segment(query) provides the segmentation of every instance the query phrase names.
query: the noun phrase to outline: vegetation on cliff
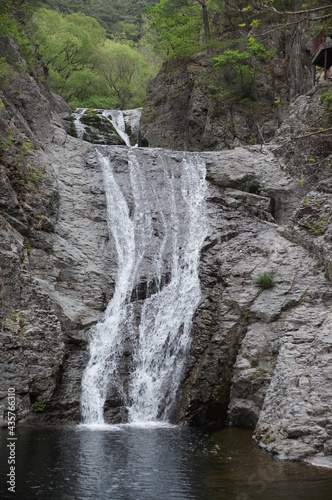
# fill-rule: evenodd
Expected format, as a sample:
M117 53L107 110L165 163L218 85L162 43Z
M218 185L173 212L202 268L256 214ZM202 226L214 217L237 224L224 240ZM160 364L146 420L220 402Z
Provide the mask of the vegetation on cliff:
M206 21L202 14L202 3L194 0L163 0L148 9L151 39L165 61L162 75L151 85L143 116L143 138L148 145L170 147L176 134L171 132L172 137L159 142L155 140L161 129L172 128L165 123L166 117L172 115L169 120L178 121L175 103L181 110L178 115L188 121L183 128L187 136L176 148L221 149L243 144L263 143L272 139L276 130L286 117L290 101L295 97L308 91L312 83L312 71L311 60L312 38L321 30L330 33L332 14L332 1L313 0L307 3L273 0L243 2L224 0L206 0L205 5L209 33L207 37ZM167 97L163 88L162 80L167 81ZM190 95L185 94L184 85L190 87ZM180 74L181 86L177 84ZM330 102L326 99L327 109Z
M252 0L247 3L240 1L218 0L162 0L154 6L146 9L150 20L150 38L165 60L178 60L178 66L197 52L205 52L208 57L220 57L211 61L219 70L223 69L227 81L228 65L220 62L226 58L233 68L233 82L239 90L239 99L243 93L243 80L250 80L250 98L254 99L252 75L257 72L257 61L264 59L268 60L279 51L284 50L282 43L290 32L296 30L299 25L305 25L312 35L323 29L327 32L331 31L332 17L332 1L312 0L306 3L277 0ZM248 52L248 41L252 48Z
M34 59L34 55L31 49L31 41L26 29L26 24L30 18L35 7L35 0L0 0L0 35L4 35L12 38L19 47L22 55L29 67Z

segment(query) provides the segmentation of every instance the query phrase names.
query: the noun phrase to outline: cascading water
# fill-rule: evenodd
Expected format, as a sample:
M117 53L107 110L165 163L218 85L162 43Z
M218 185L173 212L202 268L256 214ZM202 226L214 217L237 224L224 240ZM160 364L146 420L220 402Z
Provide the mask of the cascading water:
M174 404L190 341L191 322L200 297L198 270L200 250L206 234L206 224L204 219L205 165L196 154L184 153L173 162L171 151L127 149L129 174L125 182L130 182L131 189L128 195L128 187L118 182L117 175L107 155L108 148L99 147L97 152L103 171L107 204L108 226L116 247L118 266L114 295L108 306L103 320L94 327L90 344L90 359L82 379L82 415L84 424L104 424L104 404L110 393L115 393L127 409L129 422L167 421ZM125 378L123 364L127 354L129 336L131 346L130 367ZM144 285L145 299L134 293ZM154 165L153 173L146 168L146 160ZM151 182L151 175L158 175L157 183Z
M132 272L135 264L135 238L133 221L130 219L128 206L119 188L116 183L109 164L109 160L99 153L99 157L103 170L107 204L108 226L114 240L118 257L118 270L115 291L113 297L106 310L104 320L95 327L90 344L90 359L82 380L82 414L84 423L104 423L103 410L108 383L112 377L112 384L117 384L117 365L122 353L122 347L120 325L125 320L126 304Z
M141 110L137 109L128 110L124 111L120 110L105 110L99 109L77 108L72 114L74 130L69 132L81 139L89 141L96 144L122 144L130 147L133 140L133 145L137 145L138 139ZM119 142L113 140L117 137Z
M198 274L198 267L200 251L205 235L203 216L205 166L199 162L184 158L182 163L181 188L182 199L187 206L184 220L179 220L173 183L178 182L172 174L168 179L171 196L171 216L167 226L167 237L171 245L170 283L144 301L139 328L139 340L138 347L134 355L135 370L131 382L129 416L129 421L152 420L159 418L167 419L173 405L189 345L192 319L200 297L200 288ZM159 273L157 277L160 283L163 268L159 265ZM180 231L185 231L185 236L178 237ZM156 261L160 264L162 255Z
M84 135L85 127L81 120L82 117L87 110L87 108L81 108L77 109L76 113L73 113L74 119L74 125L76 130L77 136L79 139L83 139Z
M123 112L119 110L104 110L102 115L111 120L115 128L120 136L124 141L127 146L130 146L130 140L128 136L125 131L125 123L124 119Z

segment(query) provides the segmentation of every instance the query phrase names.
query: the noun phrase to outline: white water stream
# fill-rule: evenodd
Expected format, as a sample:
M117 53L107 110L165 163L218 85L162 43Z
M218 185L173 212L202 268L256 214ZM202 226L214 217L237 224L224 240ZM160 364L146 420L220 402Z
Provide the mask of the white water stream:
M77 135L78 138L82 140L84 135L85 127L85 126L81 121L81 119L85 112L86 112L88 108L78 108L74 114L73 112L74 120L74 125L76 129Z
M108 306L103 320L94 327L90 344L90 358L82 379L82 418L84 424L104 424L104 404L109 395L115 392L127 409L129 423L167 421L174 405L190 342L190 332L192 319L200 297L198 270L200 252L206 233L206 226L204 218L205 166L196 154L184 154L181 162L170 161L171 153L160 150L151 150L151 159L145 149L145 165L139 150L128 148L127 156L129 174L125 182L130 184L131 197L130 210L128 202L128 187L121 186L121 179L113 169L111 162L105 153L109 148L98 147L97 152L103 171L107 205L108 227L117 251L118 266L114 295ZM147 298L138 302L134 299L136 286L146 282ZM129 337L132 352L127 375L123 377L123 367ZM153 163L159 177L157 183L150 182L149 161ZM158 218L158 232L155 226Z
M119 110L104 110L102 114L107 118L110 119L113 125L120 136L124 141L127 146L130 146L130 140L128 135L126 134L125 129L125 124L123 112Z
M130 147L131 143L130 138L126 132L126 125L131 131L132 136L138 136L139 120L140 120L141 110L139 109L127 110L125 113L121 110L108 110L96 109L95 112L99 115L110 121L118 134L123 140L126 146ZM89 126L82 122L82 118L88 110L88 108L78 108L72 113L73 119L74 117L73 123L76 130L77 137L80 139L84 139L84 133Z

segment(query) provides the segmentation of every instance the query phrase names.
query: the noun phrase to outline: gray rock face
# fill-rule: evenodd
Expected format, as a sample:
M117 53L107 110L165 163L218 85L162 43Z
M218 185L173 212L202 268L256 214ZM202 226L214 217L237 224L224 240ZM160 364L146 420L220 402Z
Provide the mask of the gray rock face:
M123 115L125 124L125 130L130 140L131 145L137 145L139 141L139 133L141 114L141 108L138 109L126 110L123 111Z
M139 138L139 129L141 113L141 109L135 109L123 111L119 110L87 109L83 108L78 108L69 115L65 117L66 129L69 134L93 144L112 145L137 145Z
M76 358L79 349L80 370L76 373L77 385L75 394L75 376L70 378L69 402L75 397L76 411L79 411L80 380L87 335L90 325L100 319L113 290L113 276L116 265L115 251L110 248L107 228L102 174L92 160L87 167L86 158L90 146L64 135L64 142L44 144L44 151L39 153L46 164L44 183L32 194L46 198L52 195L46 184L51 178L55 183L56 199L53 230L49 233L39 230L29 230L25 238L10 224L11 219L4 218L1 226L2 238L1 252L3 329L7 339L3 355L2 374L6 374L15 386L20 400L24 401L21 416L25 416L34 402L38 400L46 403L48 410L52 410L51 397L60 381L63 392L67 374L63 370L70 357ZM66 407L69 403L63 396L56 406L56 411L66 416L62 404ZM10 343L12 351L10 358L5 356ZM13 370L20 374L18 379L12 377ZM17 366L25 367L20 371Z
M277 50L277 53L257 76L255 82L256 99L244 99L239 90L232 103L227 94L227 90L234 90L238 84L234 79L225 83L223 73L214 70L211 59L201 54L194 56L190 62L178 64L169 62L149 85L148 99L143 108L140 132L142 146L161 147L177 150L199 151L212 150L217 151L247 145L268 143L273 137L281 123L288 117L288 110L290 101L309 90L312 84L311 49L312 40L307 27L299 26L284 32L281 36L279 31L271 34L271 39L264 39L268 49Z
M184 382L182 386L182 399L177 417L179 421L195 425L228 423L232 425L255 428L255 436L262 446L284 457L302 457L318 453L330 454L331 431L330 350L330 286L316 256L288 239L287 225L292 225L291 212L282 208L287 200L293 208L300 200L300 188L285 176L272 156L255 152L236 150L223 155L206 155L210 182L209 209L211 233L202 254L201 269L202 299L194 320L191 350ZM241 199L238 189L250 175L259 202L260 212L253 213L254 206L243 190ZM273 274L276 284L272 289L262 290L255 281L261 273ZM276 224L263 213L268 205L265 194L280 200L274 205L281 207L272 214L281 225ZM227 163L227 156L233 159L232 166ZM236 186L238 190L230 189L228 185Z

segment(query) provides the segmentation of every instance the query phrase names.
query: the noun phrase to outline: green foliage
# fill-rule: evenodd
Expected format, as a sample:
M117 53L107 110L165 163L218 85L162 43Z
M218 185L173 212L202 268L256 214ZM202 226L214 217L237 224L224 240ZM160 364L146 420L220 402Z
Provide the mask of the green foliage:
M33 145L30 141L26 141L21 144L20 149L21 154L25 157L27 155L34 149L33 146Z
M265 373L265 369L261 367L258 367L252 375L251 378L253 379L257 379L262 377Z
M183 0L161 0L154 7L146 9L151 23L152 37L157 48L164 58L168 59L172 57L185 58L190 56L201 48L203 36L201 16L201 8L199 4L191 1Z
M7 63L5 58L1 56L0 61L0 90L2 86L2 85L7 84L9 80L10 72L10 65ZM3 109L4 106L2 100L0 103L0 112L2 108Z
M206 175L206 181L207 181L213 185L217 185L217 180L215 176L214 176L209 172L207 172Z
M20 320L21 318L21 314L17 311L12 311L12 312L11 316L13 320Z
M241 39L233 42L236 47L224 50L222 54L212 59L212 62L215 68L220 71L224 79L228 94L227 98L230 103L234 103L244 99L255 99L257 96L257 89L256 85L257 75L262 71L262 67L260 63L272 57L275 51L267 51L262 43L257 42L254 38L250 38L246 43Z
M143 16L145 8L155 4L157 0L63 0L41 0L42 6L55 10L66 15L79 12L83 13L87 16L95 18L106 32L108 38L113 38L119 40L128 40L136 42L141 38L142 32Z
M13 144L13 137L12 135L6 136L4 133L3 135L0 131L0 156L4 153L10 150Z
M244 313L244 319L248 322L250 320L251 314L250 310L246 310Z
M257 286L259 286L262 290L266 290L275 286L276 283L275 282L274 276L271 274L266 273L262 273L255 279Z
M259 363L259 361L257 359L253 358L250 360L250 364L251 368L253 368L258 367Z
M29 169L26 179L28 183L29 182L33 185L35 189L39 189L40 183L45 176L45 175L42 170L37 168L33 166L32 165Z
M93 67L96 48L105 40L106 36L104 31L100 26L95 19L89 18L83 14L72 14L64 17L53 11L42 9L35 15L34 22L35 38L41 53L45 62L53 71L57 72L62 81L62 85L70 77L73 72L80 71L86 67Z
M323 120L325 125L331 126L332 124L332 90L328 91L322 95L321 100L323 107Z
M148 49L142 50L127 43L123 43L107 40L105 31L96 20L81 13L76 13L65 16L51 10L41 9L34 15L35 38L39 51L49 68L49 72L51 87L65 99L73 107L122 108L137 107L142 105L146 95L147 82L157 73L158 66Z
M13 310L11 313L10 318L9 316L6 320L6 325L10 328L16 330L17 330L18 327L22 327L23 325L23 318L22 314L18 311Z
M121 108L140 106L145 97L147 81L154 76L155 70L152 66L148 65L142 54L136 49L127 45L107 40L103 46L99 49L98 67L98 71L104 84L108 91L115 94Z
M316 236L320 235L323 231L327 221L325 218L325 220L323 219L315 224L311 223L307 220L304 221L304 225L309 232Z
M44 411L46 407L46 404L44 402L40 401L38 402L36 402L33 406L33 410L35 413L39 413Z
M27 20L31 16L32 8L35 2L32 0L1 0L0 5L0 33L13 39L19 47L21 55L27 63L29 69L31 69L35 60L35 56L31 48L31 44L28 36L25 30Z

